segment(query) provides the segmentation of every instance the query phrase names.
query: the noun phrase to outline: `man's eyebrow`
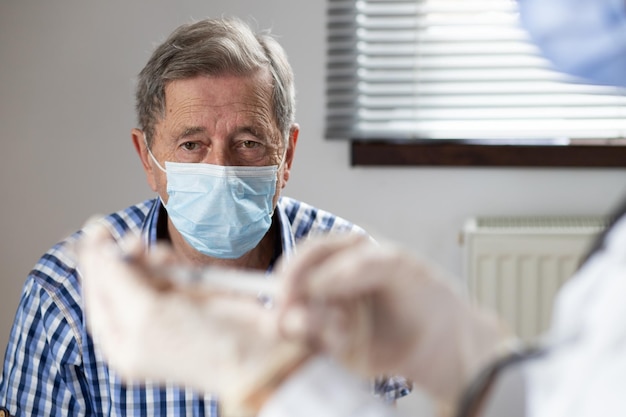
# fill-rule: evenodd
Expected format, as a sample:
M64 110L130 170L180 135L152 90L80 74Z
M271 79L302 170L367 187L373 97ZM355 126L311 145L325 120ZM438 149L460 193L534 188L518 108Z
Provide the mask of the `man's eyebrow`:
M177 134L177 139L183 139L194 135L199 133L203 133L207 131L206 130L205 128L201 126L191 126L193 127L188 127L183 130L178 136Z
M249 124L243 125L238 128L236 133L247 133L259 139L265 140L271 142L274 136L271 126L260 123L251 123Z
M246 125L241 127L237 130L240 133L248 133L254 136L259 138L263 135L257 127L250 125Z

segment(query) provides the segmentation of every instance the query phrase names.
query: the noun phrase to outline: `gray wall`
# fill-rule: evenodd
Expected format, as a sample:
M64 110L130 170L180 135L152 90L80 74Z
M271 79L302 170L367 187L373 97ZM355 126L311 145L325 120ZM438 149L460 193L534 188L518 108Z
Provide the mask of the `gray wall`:
M625 190L626 170L383 168L350 168L348 143L323 140L325 2L320 0L189 0L177 1L117 0L86 2L80 0L0 1L0 190L2 197L0 225L2 236L0 251L0 350L5 347L24 279L31 267L48 247L79 227L92 213L106 214L151 196L130 140L129 130L135 126L132 94L135 74L141 69L153 47L180 23L209 16L230 15L256 19L260 28L271 27L287 51L295 71L298 89L298 120L302 127L292 178L285 193L336 213L368 228L376 237L397 240L415 252L424 253L460 275L461 253L457 238L464 219L472 215L557 214L604 214L617 203Z

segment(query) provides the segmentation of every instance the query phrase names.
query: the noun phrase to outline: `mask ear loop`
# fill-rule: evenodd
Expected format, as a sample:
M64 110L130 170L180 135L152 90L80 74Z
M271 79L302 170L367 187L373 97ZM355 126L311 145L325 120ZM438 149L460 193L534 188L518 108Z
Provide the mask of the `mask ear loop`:
M281 158L281 161L277 168L277 172L281 170L284 165L285 159L286 159L287 147L285 147L285 149Z
M148 153L153 161L161 171L167 174L167 170L163 168L154 156L150 149L150 147L148 144L145 132L143 132L144 142L146 146ZM163 199L160 194L157 193L158 197L161 202L161 203L164 207L166 205Z
M167 173L166 169L162 167L155 157L151 151L150 147L148 144L145 132L143 132L144 142L146 146L148 152L151 158L160 170L166 173Z
M280 164L277 167L276 174L277 176L276 181L278 184L278 174L284 165L285 160L288 147L286 144L281 160ZM270 216L271 218L274 214L276 207L272 207L272 210L270 214Z

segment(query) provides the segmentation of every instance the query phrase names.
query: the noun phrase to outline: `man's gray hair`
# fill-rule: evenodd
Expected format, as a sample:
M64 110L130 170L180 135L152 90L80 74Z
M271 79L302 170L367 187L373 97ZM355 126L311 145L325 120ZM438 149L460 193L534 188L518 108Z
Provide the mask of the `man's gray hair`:
M284 142L288 140L289 132L295 118L295 92L293 72L283 49L274 38L267 33L255 34L247 24L236 18L222 18L218 19L208 19L180 26L160 45L155 49L146 65L139 74L136 92L136 107L139 124L151 147L156 123L165 116L165 87L171 81L190 78L200 75L216 76L223 75L250 75L263 68L267 68L271 74L273 110L275 121L283 136Z

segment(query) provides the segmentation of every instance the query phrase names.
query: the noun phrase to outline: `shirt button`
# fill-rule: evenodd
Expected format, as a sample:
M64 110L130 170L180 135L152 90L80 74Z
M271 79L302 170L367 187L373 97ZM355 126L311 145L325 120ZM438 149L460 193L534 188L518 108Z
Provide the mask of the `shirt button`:
M10 415L6 409L2 407L0 407L0 417L10 417Z

